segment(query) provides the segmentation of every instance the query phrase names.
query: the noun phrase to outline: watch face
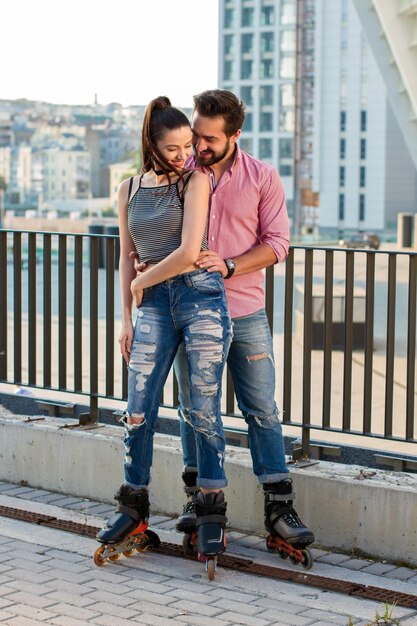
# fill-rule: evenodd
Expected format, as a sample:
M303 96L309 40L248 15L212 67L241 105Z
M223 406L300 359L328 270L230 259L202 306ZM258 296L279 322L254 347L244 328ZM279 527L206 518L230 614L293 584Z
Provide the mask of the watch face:
M227 259L226 262L226 264L229 270L235 269L235 264L233 260L229 259Z

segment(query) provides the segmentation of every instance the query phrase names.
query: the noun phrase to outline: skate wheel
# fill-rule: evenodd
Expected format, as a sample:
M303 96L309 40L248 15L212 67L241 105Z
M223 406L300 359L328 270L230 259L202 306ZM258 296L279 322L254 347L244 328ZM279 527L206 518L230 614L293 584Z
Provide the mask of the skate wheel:
M272 543L272 539L269 535L266 539L266 547L269 553L276 553L279 551L277 547Z
M111 550L116 554L112 554L108 557L110 561L115 561L119 559L121 555L116 549Z
M102 557L102 555L105 549L104 546L99 546L94 553L93 558L95 565L100 566L104 564L106 559Z
M208 578L208 580L214 580L215 574L215 568L216 570L215 564L215 560L213 559L208 559L206 562L206 567Z
M285 560L287 559L289 555L285 552L282 550L278 550L279 554L279 555L281 558L281 559Z
M289 558L291 563L294 565L298 565L300 562L300 560L293 556L290 556Z
M129 549L131 550L127 550L123 552L123 555L126 557L131 557L133 556L135 551L134 549Z
M182 545L184 552L184 554L188 556L192 556L194 553L194 545L192 544L191 535L187 534L186 533L183 537L182 541Z
M301 552L305 560L301 563L304 569L308 570L312 568L313 562L313 558L310 551L307 549L302 549Z
M146 530L146 535L148 539L149 545L151 547L158 548L161 542L159 536L154 532L150 530Z

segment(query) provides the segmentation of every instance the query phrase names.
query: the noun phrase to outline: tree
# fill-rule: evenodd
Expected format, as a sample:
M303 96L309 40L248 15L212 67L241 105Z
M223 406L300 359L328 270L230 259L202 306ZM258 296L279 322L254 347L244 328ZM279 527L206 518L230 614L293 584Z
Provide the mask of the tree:
M2 176L0 176L0 188L1 190L6 191L7 187L7 184L5 178Z

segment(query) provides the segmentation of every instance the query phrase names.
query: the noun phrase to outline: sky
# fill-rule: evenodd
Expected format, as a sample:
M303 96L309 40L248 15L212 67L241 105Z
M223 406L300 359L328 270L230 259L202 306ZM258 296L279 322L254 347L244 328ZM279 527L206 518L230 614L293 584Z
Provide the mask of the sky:
M192 96L204 90L217 87L218 41L218 0L100 0L1 0L0 71L0 99L24 98L62 104L93 104L96 93L99 104L118 102L124 105L142 105L159 95L167 95L175 106L192 106Z

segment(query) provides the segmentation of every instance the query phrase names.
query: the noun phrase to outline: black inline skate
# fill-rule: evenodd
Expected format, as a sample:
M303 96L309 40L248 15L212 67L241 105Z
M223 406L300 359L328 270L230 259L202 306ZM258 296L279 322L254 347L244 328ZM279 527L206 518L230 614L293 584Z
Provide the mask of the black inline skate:
M266 540L266 548L272 552L278 552L282 559L289 558L293 564L301 563L305 569L311 569L313 562L312 554L307 548L314 540L314 534L303 524L293 506L294 494L290 477L279 482L262 484L265 494L265 510L264 517L266 530L270 533Z
M225 513L227 505L224 499L224 493L221 491L217 493L212 492L204 494L200 491L197 496L196 506L197 522L197 543L198 557L200 561L205 562L205 565L209 580L213 580L215 572L217 568L217 556L223 553L226 549L226 538L225 527L227 520Z
M136 550L140 552L144 551L150 547L157 547L160 543L158 535L152 531L148 530L149 506L148 490L144 489L136 490L124 483L114 496L118 503L116 511L103 528L97 533L96 538L102 545L94 552L94 561L96 565L103 565L106 560L116 561L122 554L127 557L132 556Z
M184 483L184 491L187 495L188 501L184 506L182 515L179 516L176 525L176 531L184 533L183 542L184 551L186 555L191 555L194 553L197 535L196 534L196 522L197 518L196 511L196 500L199 489L197 485L197 479L198 475L197 470L185 468L182 474L182 479Z

